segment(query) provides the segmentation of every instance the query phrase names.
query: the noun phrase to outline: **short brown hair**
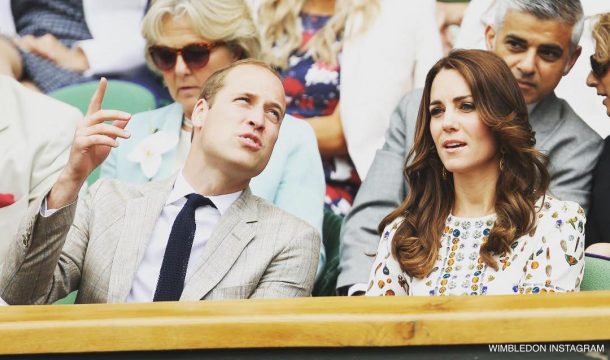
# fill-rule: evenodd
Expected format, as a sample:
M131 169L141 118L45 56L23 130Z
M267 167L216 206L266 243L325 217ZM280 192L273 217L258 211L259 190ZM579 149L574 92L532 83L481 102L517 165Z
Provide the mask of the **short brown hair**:
M265 62L255 59L249 58L236 61L225 67L213 73L205 82L201 93L198 99L204 99L208 104L211 107L214 101L214 98L219 91L224 87L227 75L235 68L244 65L251 65L260 67L266 69L274 75L281 81L281 77L275 69Z

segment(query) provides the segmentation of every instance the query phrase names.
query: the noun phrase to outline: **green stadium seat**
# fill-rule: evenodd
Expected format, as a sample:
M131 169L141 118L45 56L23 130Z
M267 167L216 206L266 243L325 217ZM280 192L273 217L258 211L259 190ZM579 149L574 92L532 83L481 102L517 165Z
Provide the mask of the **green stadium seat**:
M326 263L322 272L316 282L312 294L314 296L332 296L336 295L336 284L339 271L338 267L340 259L339 247L340 245L340 231L343 219L331 211L325 209L323 222L322 233L323 246L326 252Z
M585 270L582 283L580 287L581 291L604 290L610 290L610 258L602 256L590 254L586 254L585 259Z

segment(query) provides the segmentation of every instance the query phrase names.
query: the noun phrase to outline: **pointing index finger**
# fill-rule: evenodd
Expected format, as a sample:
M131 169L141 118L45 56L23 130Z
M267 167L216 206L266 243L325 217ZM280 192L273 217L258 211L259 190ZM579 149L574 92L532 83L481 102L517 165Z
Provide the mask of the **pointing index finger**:
M89 116L101 109L102 102L104 97L107 85L107 79L104 77L102 77L96 90L90 101L87 112L87 116Z

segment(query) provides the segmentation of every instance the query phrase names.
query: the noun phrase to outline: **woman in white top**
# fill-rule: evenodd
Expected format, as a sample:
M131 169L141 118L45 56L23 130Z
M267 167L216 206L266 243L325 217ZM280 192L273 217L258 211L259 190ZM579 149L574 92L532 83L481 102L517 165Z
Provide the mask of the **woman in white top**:
M518 85L504 62L493 53L477 50L459 50L439 61L428 73L415 132L415 143L409 154L405 172L410 191L400 207L386 217L379 226L382 236L370 277L367 295L468 295L561 292L578 290L584 270L584 212L577 203L557 200L548 195L549 177L546 167L546 158L534 148L535 139L529 123L527 109Z

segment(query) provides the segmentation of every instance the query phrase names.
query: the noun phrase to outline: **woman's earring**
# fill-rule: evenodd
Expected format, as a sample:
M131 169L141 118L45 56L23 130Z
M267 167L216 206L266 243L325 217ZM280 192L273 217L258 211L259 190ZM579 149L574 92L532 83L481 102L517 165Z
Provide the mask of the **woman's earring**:
M441 174L443 180L447 180L448 176L446 168L443 165L442 169Z
M500 171L504 171L504 157L506 152L503 146L500 151L500 156L499 167Z

